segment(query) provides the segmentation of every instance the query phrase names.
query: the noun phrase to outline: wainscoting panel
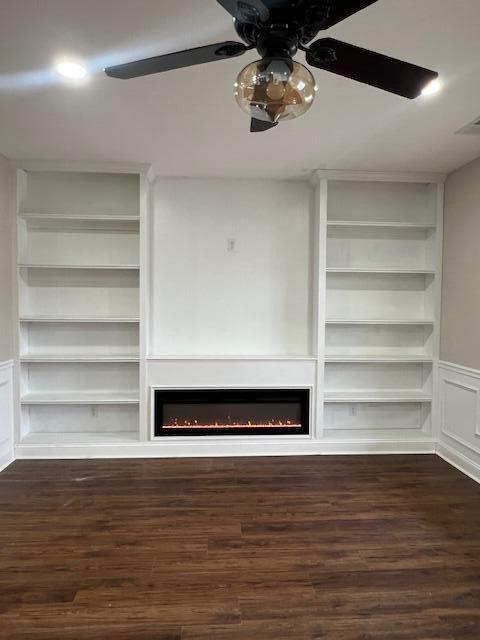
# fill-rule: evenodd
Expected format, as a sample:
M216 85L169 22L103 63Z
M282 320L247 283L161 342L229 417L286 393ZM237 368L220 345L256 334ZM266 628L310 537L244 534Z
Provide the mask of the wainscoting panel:
M437 453L475 479L480 482L480 370L472 369L451 363L439 362L438 381L439 423L437 427Z
M13 429L13 361L0 362L0 471L10 464L14 458Z

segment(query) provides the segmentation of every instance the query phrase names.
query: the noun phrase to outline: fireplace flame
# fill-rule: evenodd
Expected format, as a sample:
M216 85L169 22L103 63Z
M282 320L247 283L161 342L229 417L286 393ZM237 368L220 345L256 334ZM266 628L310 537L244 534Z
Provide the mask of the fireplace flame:
M186 419L182 420L176 417L168 423L163 425L163 429L193 429L197 428L202 429L238 429L277 428L281 427L290 428L302 428L301 424L291 420L271 419L257 423L250 420L246 421L237 421L228 416L225 421L205 422L201 422L197 419L189 420Z

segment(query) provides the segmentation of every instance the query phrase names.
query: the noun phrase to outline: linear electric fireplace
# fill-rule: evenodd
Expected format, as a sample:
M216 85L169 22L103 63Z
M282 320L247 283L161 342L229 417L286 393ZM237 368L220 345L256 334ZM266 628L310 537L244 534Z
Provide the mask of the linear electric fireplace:
M309 433L309 408L310 394L309 389L253 389L203 390L156 390L154 398L155 406L155 436L257 435L304 435Z

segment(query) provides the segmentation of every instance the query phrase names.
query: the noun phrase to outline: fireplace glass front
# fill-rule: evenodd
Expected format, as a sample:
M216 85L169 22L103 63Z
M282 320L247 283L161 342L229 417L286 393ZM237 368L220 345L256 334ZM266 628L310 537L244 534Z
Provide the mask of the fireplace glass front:
M309 389L256 389L196 390L155 390L155 436L248 435L304 435L309 433Z

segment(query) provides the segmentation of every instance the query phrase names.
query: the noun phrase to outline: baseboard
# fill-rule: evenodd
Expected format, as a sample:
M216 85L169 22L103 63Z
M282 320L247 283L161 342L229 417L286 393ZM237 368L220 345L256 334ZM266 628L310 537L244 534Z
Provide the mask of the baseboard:
M13 389L13 374L14 364L12 360L0 362L0 472L13 462L14 458L13 441L14 441L13 424L14 418Z
M15 458L14 457L12 452L10 452L0 457L0 472L4 471L9 465L13 463Z
M478 483L480 483L480 466L456 450L443 443L438 443L436 447L436 454L444 460Z
M431 439L400 442L371 441L359 442L322 441L259 443L248 442L236 443L211 442L199 443L154 443L91 445L82 444L76 445L46 445L30 444L18 445L15 450L15 459L48 459L123 458L164 458L187 457L229 457L262 456L331 455L410 454L435 454L435 443Z

